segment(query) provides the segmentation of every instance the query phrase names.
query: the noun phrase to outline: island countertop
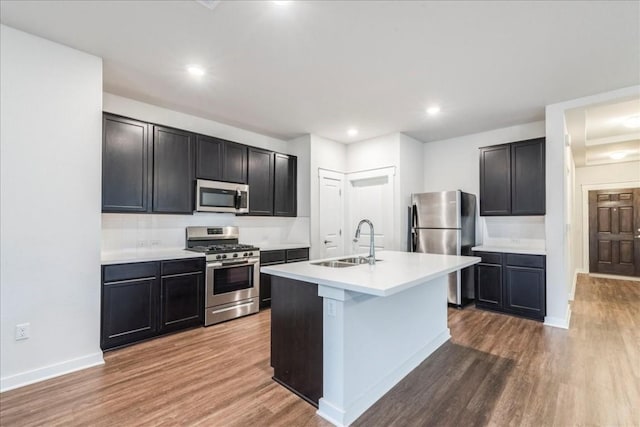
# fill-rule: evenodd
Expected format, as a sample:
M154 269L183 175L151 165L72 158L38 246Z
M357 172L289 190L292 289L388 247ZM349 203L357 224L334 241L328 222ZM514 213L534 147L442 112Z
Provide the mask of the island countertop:
M381 251L376 254L377 263L372 266L365 264L341 268L312 265L316 262L339 259L343 257L262 267L260 272L264 273L360 293L379 296L389 296L425 282L435 278L480 262L481 258L475 257L402 252L398 251Z

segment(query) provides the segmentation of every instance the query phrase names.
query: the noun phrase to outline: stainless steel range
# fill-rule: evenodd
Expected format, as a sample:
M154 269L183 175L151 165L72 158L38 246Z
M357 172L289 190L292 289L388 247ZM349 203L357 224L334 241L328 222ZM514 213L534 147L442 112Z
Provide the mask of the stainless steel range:
M235 318L258 312L259 308L259 267L260 255L259 248L250 245L238 244L239 233L237 227L186 227L186 249L206 254L205 297L205 326L211 325Z

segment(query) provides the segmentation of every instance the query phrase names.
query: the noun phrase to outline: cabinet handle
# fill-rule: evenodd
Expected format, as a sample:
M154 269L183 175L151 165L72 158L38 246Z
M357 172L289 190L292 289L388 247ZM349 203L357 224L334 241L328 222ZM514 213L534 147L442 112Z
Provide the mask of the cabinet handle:
M164 278L171 277L178 277L191 275L202 274L202 271L196 271L198 272L193 272L181 273L165 275L161 276Z
M150 276L152 277L147 277L130 279L117 281L107 282L104 283L104 285L108 285L121 284L134 282L138 281L142 281L155 280L157 276Z

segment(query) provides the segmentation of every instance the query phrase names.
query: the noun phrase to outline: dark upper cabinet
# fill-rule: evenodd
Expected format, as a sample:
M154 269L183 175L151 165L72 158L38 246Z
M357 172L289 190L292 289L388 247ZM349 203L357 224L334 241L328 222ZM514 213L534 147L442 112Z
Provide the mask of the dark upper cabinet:
M274 193L273 189L274 181L274 153L270 151L251 147L248 150L248 173L249 195L249 215L253 215L268 216L273 215L273 201Z
M511 178L512 194L511 215L545 215L545 138L540 138L511 144Z
M223 160L224 141L220 139L197 134L196 153L196 177L200 179L214 180L217 181L222 180L223 174L222 168Z
M480 216L535 215L545 215L545 137L513 143L481 148L480 153Z
M202 179L240 183L247 183L247 147L243 145L217 138L202 135L198 135L196 147L196 177Z
M194 158L194 134L179 130L157 126L153 127L153 199L152 208L153 212L166 213L181 213L192 214L194 207L193 201L194 183L194 174L193 170Z
M510 215L511 209L511 183L510 179L511 159L511 148L509 144L504 145L481 148L480 155L480 215Z
M248 151L246 146L228 141L225 141L223 155L223 181L247 184Z
M149 210L151 167L149 132L149 124L108 114L103 114L103 146L102 169L102 212L145 212Z
M297 160L296 156L275 153L274 158L274 216L288 216L295 217L297 213Z

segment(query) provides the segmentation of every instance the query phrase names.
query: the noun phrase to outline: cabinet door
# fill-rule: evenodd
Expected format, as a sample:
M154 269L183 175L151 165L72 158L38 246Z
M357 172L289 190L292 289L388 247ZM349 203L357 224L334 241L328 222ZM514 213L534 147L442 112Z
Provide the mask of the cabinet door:
M225 141L224 148L223 173L223 181L247 184L247 148L246 146L228 141Z
M293 156L276 153L274 155L274 216L288 216L295 217L297 212L297 158Z
M254 215L269 216L273 215L273 194L274 172L274 157L272 152L265 150L254 148L248 148L248 170L249 198L249 215Z
M505 266L505 299L504 308L512 312L540 320L544 318L545 312L545 274L543 269L524 267Z
M160 315L161 323L160 328L161 332L166 332L180 329L191 326L196 326L203 323L204 310L203 293L203 272L195 272L193 273L185 273L161 277L160 290Z
M223 151L224 141L216 138L199 135L197 136L196 163L196 177L200 179L215 180L217 181L222 180L223 174L222 168L223 164Z
M501 215L510 215L511 211L511 184L510 175L511 163L510 144L481 148L480 153L480 216Z
M101 348L104 350L130 343L154 336L157 332L157 278L125 280L104 284L102 298L102 325Z
M149 127L147 123L104 114L103 119L103 147L102 170L102 212L146 212L149 208L150 169L151 169L149 150Z
M511 147L511 197L512 201L511 210L512 215L545 215L545 138L535 139L513 143Z
M154 126L153 153L154 164L153 183L153 212L170 213L181 213L192 214L194 205L193 203L194 179L193 166L194 134L174 129Z
M502 282L503 278L501 265L478 263L475 269L476 273L476 305L482 307L497 309L501 308L502 304Z

